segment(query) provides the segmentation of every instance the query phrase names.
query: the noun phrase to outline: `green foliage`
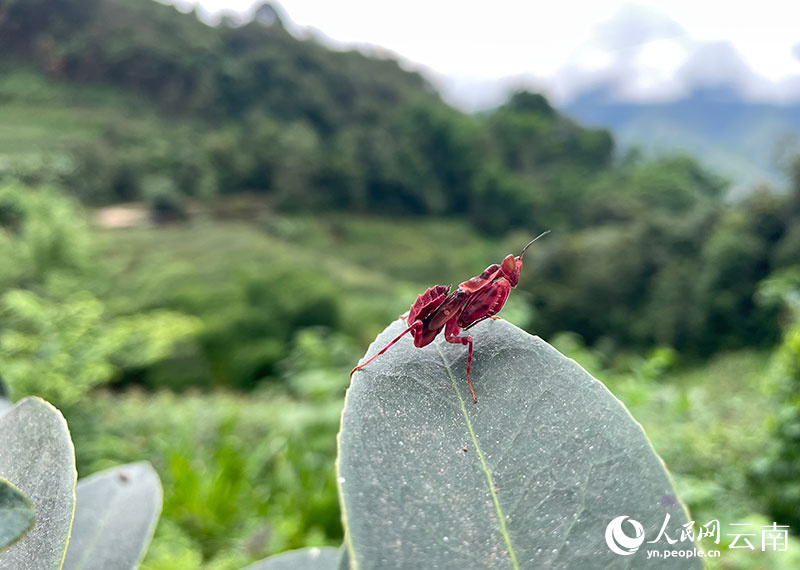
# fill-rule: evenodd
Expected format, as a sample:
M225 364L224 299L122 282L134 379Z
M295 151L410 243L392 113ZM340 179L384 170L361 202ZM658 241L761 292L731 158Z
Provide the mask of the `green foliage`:
M171 178L155 175L146 178L143 182L143 194L148 204L153 215L153 219L158 222L166 222L180 220L187 217L185 201L185 196L180 193Z
M474 120L443 105L435 105L420 97L402 108L390 126L389 131L396 147L397 182L402 188L401 193L408 202L406 208L413 213L451 213L460 214L469 211L473 183L481 153L479 125ZM371 192L369 204L381 209L381 201L387 200L387 196Z
M543 99L541 95L526 93L517 93L487 119L487 126L498 149L498 156L504 165L512 171L547 178L557 168L568 164L575 168L592 170L607 165L611 157L613 142L609 133L605 131L597 131L597 135L605 139L606 145L596 145L592 139L595 135L571 121L554 113L545 100L546 109L519 103L524 98Z
M15 395L37 394L67 406L77 401L93 386L111 380L113 369L109 358L112 348L103 346L102 303L87 295L80 295L60 303L49 302L28 291L15 290L4 295L0 303L3 320L3 331L0 337L0 348L4 372Z
M536 214L542 190L521 177L509 172L498 164L489 164L482 169L475 181L475 191L470 201L470 219L480 230L490 235L501 235L507 231L509 227L524 227L531 222L531 216ZM539 219L544 222L545 215Z
M74 202L53 190L35 189L16 184L0 186L0 251L7 253L0 278L0 366L16 398L32 394L43 396L61 406L69 406L81 399L93 386L114 380L122 369L142 368L165 358L177 342L184 342L200 331L198 320L177 313L161 310L132 315L110 315L101 300L83 287L81 281L92 275L90 233L81 220L82 213Z
M563 228L575 225L580 202L586 195L593 177L599 175L609 168L614 142L607 131L585 129L565 117L558 115L541 95L523 92L518 92L504 105L485 117L484 124L488 141L485 152L493 160L488 162L492 168L477 195L483 197L472 211L472 217L479 227L498 233L503 227L540 227ZM508 206L501 212L496 207L485 213L479 208L492 198L493 193Z
M358 350L349 337L338 333L332 333L323 328L308 328L300 331L295 337L292 348L287 358L281 362L280 366L286 385L293 394L305 401L325 401L342 395L347 385L345 373L351 369Z
M698 280L700 302L706 308L704 325L706 332L702 340L713 342L718 346L732 346L746 338L757 339L764 343L772 344L777 340L776 312L755 306L754 297L756 284L767 275L768 268L764 240L746 230L746 215L742 212L732 212L719 222L703 247L702 256L703 271Z
M512 93L505 107L518 112L536 114L546 117L553 117L557 114L554 109L543 95L537 93L533 93L522 90Z
M632 373L615 373L605 370L602 374L608 385L628 406L642 424L676 480L677 489L698 521L716 519L734 522L756 513L763 517L765 512L758 498L758 490L752 487L748 478L749 465L761 454L768 435L763 422L768 414L769 399L762 388L764 370L768 361L768 354L745 352L720 355L701 367L672 370L666 378L655 382L641 374L646 365L636 364Z
M185 211L181 199L251 191L267 194L273 205L286 211L355 210L388 214L470 214L478 227L498 234L505 228L548 223L563 226L573 218L570 202L579 198L590 177L608 167L614 145L608 132L584 129L558 114L541 94L516 92L507 104L485 118L471 117L445 105L420 75L402 70L396 61L368 57L358 52L332 52L315 41L293 38L270 5L263 9L272 16L237 25L207 26L191 16L150 1L94 0L90 11L64 0L52 11L75 23L68 36L58 20L42 17L10 0L4 8L22 22L0 21L0 32L8 32L3 43L10 53L47 74L74 82L91 80L140 93L166 116L156 118L126 101L88 138L82 123L68 128L82 141L74 147L74 168L61 173L69 188L83 199L98 204L144 199L172 215ZM500 178L513 174L519 184L500 184L510 207L487 216L482 208L496 191L478 188L484 159L501 167ZM9 92L20 110L27 99L27 90L12 87ZM56 100L69 96L43 81Z
M689 202L672 204L638 196L645 186L618 186L614 192L601 185L591 191L608 203L597 210L589 203L583 213L591 225L560 237L557 232L539 247L540 254L526 261L540 279L536 282L522 280L520 286L537 293L537 329L547 335L560 330L578 331L590 344L609 340L620 346L651 347L655 345L671 346L683 352L706 355L722 349L732 349L754 344L771 345L779 335L775 307L754 303L756 283L791 260L791 254L774 255L776 251L790 251L792 219L785 211L787 198L772 197L766 204L722 205L714 181L702 179L683 193ZM693 169L676 170L674 183L689 185ZM663 167L653 164L655 178L667 176ZM668 195L674 192L666 185L655 193ZM651 166L639 165L635 169L646 170ZM614 183L627 184L624 177Z
M756 295L756 299L759 304L763 305L780 307L784 313L783 317L784 323L790 325L800 319L800 269L795 265L772 273L769 277L758 284Z
M75 404L93 387L111 381L121 368L145 366L166 357L175 342L195 333L198 329L196 321L181 315L164 311L114 319L108 319L102 302L85 291L57 301L41 297L30 291L12 290L0 298L0 313L3 325L0 329L0 365L15 397L36 393L64 406Z
M559 330L577 331L586 339L593 343L606 334L630 343L635 329L631 328L630 310L644 301L643 297L647 292L643 285L651 271L638 227L609 225L574 234L565 239L551 240L558 248L557 253L534 258L534 265L545 278L536 285L540 306L538 316L543 322L536 328L545 334ZM541 249L552 245L543 242Z
M15 0L1 0L0 5L0 48L55 79L100 82L142 95L170 117L143 123L153 139L170 142L171 152L165 154L154 140L134 140L144 125L125 119L131 108L119 104L119 117L108 118L103 136L79 146L76 172L66 177L83 198L99 204L145 197L143 177L155 172L167 178L184 197L247 190L272 191L281 207L349 207L365 196L354 146L375 131L375 125L393 124L396 110L415 98L436 109L464 118L444 106L421 75L402 70L396 61L368 57L357 51L330 51L315 41L297 39L285 29L278 12L266 4L260 12L274 15L241 25L225 22L216 27L207 26L192 15L182 14L172 7L149 1L94 0L84 5L68 0L60 0L43 15L37 12L38 2L25 6ZM332 158L328 142L349 150ZM113 131L135 133L127 140L113 135ZM388 151L398 159L404 150L394 146ZM28 97L17 89L20 107ZM410 153L419 153L419 147L411 140ZM432 164L430 157L423 157L425 168ZM459 190L453 179L449 187Z
M148 457L162 476L165 499L161 522L143 568L237 568L272 553L311 544L339 543L341 534L334 476L335 438L341 407L341 395L313 403L296 400L273 390L245 396L225 393L176 395L165 392L151 395L136 392L118 396L99 394L90 402L83 402L69 417L76 443L79 471L89 472L138 457Z
M273 267L273 273L267 276L255 271L242 272L233 284L233 294L219 299L221 305L205 304L196 307L205 312L213 306L213 313L205 313L208 324L201 340L203 346L218 367L217 371L224 383L241 388L251 387L258 381L271 374L276 363L286 356L285 348L292 332L307 326L336 326L338 317L337 302L329 283L322 281L311 271L299 269ZM304 295L297 295L298 290L304 290Z
M118 119L108 122L103 132L92 141L74 145L75 169L63 177L63 183L82 200L91 204L103 204L142 200L149 204L156 214L167 214L173 219L184 212L184 201L190 198L203 199L218 193L221 180L212 160L213 156L208 148L214 139L210 136L206 138L193 127L173 124L166 126L159 122L145 120L133 125Z
M198 344L183 343L164 361L140 372L133 369L131 377L153 386L166 385L177 388L201 384L251 388L261 381L277 375L276 365L287 356L294 334L308 327L340 328L343 308L338 275L332 274L326 263L316 264L307 261L324 257L315 252L295 249L286 243L267 238L264 234L246 226L199 226L169 228L159 231L128 232L125 236L109 235L107 255L114 267L107 285L110 311L124 315L141 311L150 314L156 310L194 316L202 325L197 334Z
M231 570L281 550L309 545L339 544L342 538L333 466L342 397L354 356L348 343L321 330L308 329L299 334L289 359L280 366L294 397L274 388L245 395L222 392L207 394L192 393L179 396L164 391L153 395L137 392L115 395L100 393L70 409L70 424L76 441L78 466L83 474L145 456L152 461L163 479L165 501L161 520L143 569L193 569L198 567Z
M499 109L473 118L443 105L419 76L402 71L395 62L369 58L355 52L330 52L312 40L297 40L284 27L280 11L268 7L247 25L210 27L158 3L97 0L88 18L66 18L84 9L64 0L55 11L62 20L78 22L68 40L58 19L45 18L9 0L8 7L24 24L5 22L9 50L30 64L67 79L94 79L140 93L169 117L159 116L126 98L85 88L88 99L104 113L90 114L93 137L83 123L68 125L62 112L54 136L68 130L83 138L71 169L57 169L70 191L95 204L144 199L161 222L179 219L196 210L196 199L255 192L274 210L285 212L357 211L399 215L465 216L483 233L503 236L513 227L531 234L551 227L557 231L537 271L540 281L522 280L535 307L535 327L546 334L572 329L592 344L601 342L646 349L662 344L702 355L747 344L755 337L768 345L779 337L773 311L752 304L754 284L774 270L797 262L796 200L762 195L743 205L723 204L725 182L685 156L645 160L629 157L613 165L614 141L606 131L583 128L561 115L539 94L518 91ZM243 322L243 329L257 332L255 342L244 338L241 354L233 355L224 341L231 323L260 319L243 313L263 310L243 293L250 285L240 283L222 317L205 330L201 361L196 348L183 346L170 362L177 373L143 371L152 384L171 377L170 385L221 383L247 387L272 374L294 330L264 334L264 322ZM0 89L29 124L36 119L24 103L32 93L55 104L79 96L62 85L18 72ZM428 243L448 251L454 235ZM322 319L334 326L353 319L344 308L344 318ZM116 96L118 109L113 118L105 115ZM569 268L589 260L591 271Z
M771 387L774 401L774 410L769 418L770 442L763 455L755 462L753 476L755 483L771 514L795 528L800 522L800 515L795 507L800 499L800 420L800 400L798 396L800 385L800 300L800 272L796 267L764 282L760 289L763 298L780 299L784 307L789 312L782 342L776 351L773 382Z
M678 360L678 353L673 349L669 347L660 347L653 350L649 354L634 371L637 377L641 378L644 382L662 380L666 378L667 373L674 369Z
M0 272L0 287L31 282L43 283L54 274L81 271L87 267L89 260L89 236L81 220L81 213L74 202L53 190L35 189L18 184L0 185L0 253L6 262Z

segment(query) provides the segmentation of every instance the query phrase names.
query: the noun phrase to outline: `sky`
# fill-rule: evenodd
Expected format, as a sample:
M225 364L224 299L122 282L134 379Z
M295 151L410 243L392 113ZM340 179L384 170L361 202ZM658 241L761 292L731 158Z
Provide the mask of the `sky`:
M373 53L391 54L401 59L408 68L424 72L451 102L470 110L497 104L509 90L526 86L543 92L558 103L566 103L584 90L603 85L610 87L616 97L625 100L658 101L676 100L696 86L732 85L748 99L781 103L800 100L800 2L769 0L737 3L726 0L639 0L635 1L599 0L540 2L513 0L474 1L434 0L374 1L356 0L284 0L278 4L294 34L317 37L337 48L357 47ZM245 15L253 9L254 0L161 0L185 10L196 4L204 18L213 21L223 10Z

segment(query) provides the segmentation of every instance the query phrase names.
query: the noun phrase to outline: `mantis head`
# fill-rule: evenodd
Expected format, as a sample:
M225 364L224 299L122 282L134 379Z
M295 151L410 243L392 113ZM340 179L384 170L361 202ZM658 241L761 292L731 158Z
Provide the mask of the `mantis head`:
M517 256L510 254L501 262L501 270L503 274L514 288L518 283L520 272L522 268L524 255L529 247L540 238L549 233L551 230L547 230L532 240L523 248L521 253Z

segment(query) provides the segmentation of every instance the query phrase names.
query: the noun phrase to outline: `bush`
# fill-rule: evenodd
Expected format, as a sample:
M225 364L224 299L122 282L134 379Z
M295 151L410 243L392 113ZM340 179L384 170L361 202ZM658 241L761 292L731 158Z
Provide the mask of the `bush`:
M18 183L0 184L0 253L5 253L3 267L0 271L0 285L5 287L29 284L45 285L51 278L65 274L79 273L87 269L90 263L90 237L83 219L83 213L75 202L52 189L28 187Z
M80 293L58 300L43 298L29 291L13 290L0 297L0 366L15 398L33 394L48 398L63 407L77 404L93 387L112 381L123 368L139 368L157 362L169 354L174 343L195 334L199 328L196 320L166 311L112 319L106 315L103 303L87 292Z
M778 274L762 283L760 289L761 298L766 303L780 300L787 314L785 329L782 342L775 352L774 378L771 387L776 411L770 416L771 439L762 457L754 464L753 481L755 490L764 500L771 514L795 528L800 527L800 514L795 506L800 503L800 399L798 395L800 391L800 268L794 268Z
M165 493L162 522L155 535L152 550L143 568L195 568L199 566L232 569L271 553L312 544L338 543L342 538L333 467L336 452L335 435L341 407L341 392L313 403L299 401L276 390L265 390L246 396L223 392L177 395L164 391L151 395L135 391L117 395L101 393L73 410L69 417L76 444L78 471L90 472L137 457L148 457L162 477ZM180 560L192 560L194 565L183 565Z

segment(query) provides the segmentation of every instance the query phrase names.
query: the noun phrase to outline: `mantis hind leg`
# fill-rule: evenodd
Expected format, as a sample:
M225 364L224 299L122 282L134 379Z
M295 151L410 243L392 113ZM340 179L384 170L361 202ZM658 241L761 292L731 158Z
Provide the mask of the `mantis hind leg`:
M362 364L357 366L351 371L350 376L352 379L352 376L356 371L361 369L371 362L379 356L385 353L388 349L402 338L406 334L414 329L418 329L422 327L422 321L415 321L406 329L380 351Z
M460 329L456 326L448 326L445 331L445 340L450 343L457 344L468 345L468 357L466 373L467 373L467 382L474 403L477 403L477 399L471 383L470 370L471 372L471 364L473 349L473 338L470 336L458 336Z

